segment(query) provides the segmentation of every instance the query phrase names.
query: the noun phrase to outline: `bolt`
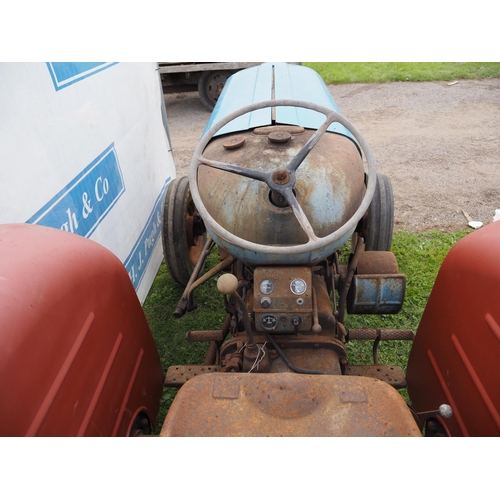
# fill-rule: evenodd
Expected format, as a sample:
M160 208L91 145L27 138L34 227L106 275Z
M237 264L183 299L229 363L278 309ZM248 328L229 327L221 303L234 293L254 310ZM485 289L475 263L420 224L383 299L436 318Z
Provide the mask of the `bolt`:
M289 182L290 178L290 174L289 173L285 168L281 167L280 167L276 170L275 170L272 176L272 179L276 184L283 185Z

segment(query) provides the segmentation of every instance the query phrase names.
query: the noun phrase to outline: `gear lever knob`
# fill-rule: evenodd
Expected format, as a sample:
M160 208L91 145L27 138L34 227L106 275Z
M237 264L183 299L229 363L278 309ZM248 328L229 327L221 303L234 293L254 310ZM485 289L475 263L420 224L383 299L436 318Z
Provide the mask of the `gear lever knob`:
M220 293L227 295L231 295L236 292L238 285L238 281L236 277L232 274L228 273L229 274L224 274L220 276L217 282L217 287Z

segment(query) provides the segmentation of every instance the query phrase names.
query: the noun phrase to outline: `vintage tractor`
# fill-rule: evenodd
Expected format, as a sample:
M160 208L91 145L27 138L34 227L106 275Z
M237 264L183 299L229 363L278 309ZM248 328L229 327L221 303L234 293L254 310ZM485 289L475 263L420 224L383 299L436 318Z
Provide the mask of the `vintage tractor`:
M216 285L223 297L227 318L219 330L187 332L188 342L211 341L204 365L170 366L164 383L179 389L160 433L165 436L391 436L418 436L427 422L426 434L446 435L452 429L467 434L447 386L447 376L424 345L411 357L408 376L417 397L414 408L409 407L396 390L408 386L402 368L378 364L377 347L381 340L414 340L413 331L382 329L345 329L345 314L396 314L402 307L407 283L391 250L394 205L390 178L377 173L371 149L356 128L342 116L318 74L307 68L280 64L267 64L236 73L228 82L191 161L189 176L174 180L167 190L164 207L164 249L166 262L173 278L186 287L174 314L179 317L194 307L193 293L198 286L224 270ZM345 344L359 339L374 341L374 365L360 366L349 364ZM221 262L203 275L205 259L216 244ZM500 392L494 383L489 393L498 408ZM434 339L425 331L417 336L440 345L450 341ZM349 261L342 263L339 253L350 243ZM436 311L443 328L449 323Z
M238 73L229 83L194 154L188 179L178 178L167 190L164 208L164 245L166 261L173 278L187 286L175 312L179 317L192 307L194 288L219 271L229 270L217 280L228 316L220 330L188 332L189 341L212 341L206 365L169 367L165 384L181 388L163 426L163 435L420 435L415 418L395 389L406 386L403 371L395 367L350 365L346 355L345 342L357 339L412 339L412 331L372 330L345 331L344 320L346 313L390 314L399 312L405 295L405 276L399 273L395 255L391 253L393 201L390 179L376 173L374 157L360 133L340 113L317 74L306 68L270 64ZM216 243L222 262L198 279L206 255ZM341 265L338 251L351 240L352 256L347 264ZM201 417L193 421L186 417L195 409ZM232 110L242 102L248 103L240 109Z
M491 436L500 435L500 387L498 383L500 346L500 266L498 262L500 222L491 224L460 240L444 261L416 334L407 330L345 328L346 314L396 314L403 305L406 281L391 250L394 205L390 179L376 172L374 157L359 131L340 114L320 76L306 67L283 64L266 64L236 73L228 81L192 159L189 175L171 181L165 194L162 232L166 264L174 280L186 287L173 314L179 317L192 310L197 287L220 274L217 285L227 317L217 330L186 332L188 342L210 342L203 365L170 366L164 374L147 322L128 275L118 258L95 242L60 230L25 224L0 226L0 435L131 436L150 434L156 422L163 385L180 388L162 425L160 436L422 436ZM413 341L406 375L400 367L380 365L377 353L379 343L394 340ZM352 364L346 355L346 343L372 339L374 363L362 366ZM207 255L217 250L220 260L207 270ZM411 407L397 390L408 386Z

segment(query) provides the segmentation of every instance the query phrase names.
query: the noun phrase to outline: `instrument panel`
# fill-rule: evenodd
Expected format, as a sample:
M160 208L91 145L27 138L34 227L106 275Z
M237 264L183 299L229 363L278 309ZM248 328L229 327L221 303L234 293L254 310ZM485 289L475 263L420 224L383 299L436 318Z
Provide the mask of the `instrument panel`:
M309 267L257 267L254 272L254 301L253 308L255 315L255 326L258 331L266 331L274 333L288 333L303 332L311 330L312 324L312 313L313 307L312 272Z

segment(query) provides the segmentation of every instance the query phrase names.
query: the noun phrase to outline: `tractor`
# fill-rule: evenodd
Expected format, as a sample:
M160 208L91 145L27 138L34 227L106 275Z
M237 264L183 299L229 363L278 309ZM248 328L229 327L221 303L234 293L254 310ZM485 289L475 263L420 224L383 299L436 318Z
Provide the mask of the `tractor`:
M309 68L280 64L266 64L238 72L228 81L193 156L188 177L180 177L170 184L165 197L163 236L165 259L172 277L186 288L174 313L179 317L194 308L193 294L198 286L224 270L217 283L228 317L218 330L187 332L188 342L211 342L204 365L170 366L164 384L180 388L163 425L161 436L397 436L498 434L500 393L493 374L500 336L494 296L498 297L498 287L481 283L481 292L471 292L476 285L474 266L458 247L452 267L462 267L462 283L450 275L447 291L440 292L449 300L461 290L459 313L435 291L431 298L416 339L412 330L374 329L346 329L346 314L397 314L405 298L406 281L391 250L394 214L393 189L389 178L377 172L373 154L360 132L342 116L320 77ZM393 340L414 341L406 376L400 367L380 365L377 354L378 343ZM345 343L372 339L374 364L360 366L349 363ZM221 263L202 274L206 257L215 244ZM408 387L413 406L407 405L397 390ZM491 344L484 352L477 348L480 334ZM343 263L339 255L350 246L348 261ZM486 269L485 257L473 259ZM437 289L445 278L438 278Z
M55 229L19 224L1 226L0 237L4 257L0 263L2 321L1 352L2 435L149 435L154 430L163 386L179 388L160 430L160 436L493 436L500 435L500 394L498 360L500 352L500 267L497 256L500 241L500 222L486 226L456 243L443 263L417 331L382 328L346 328L347 314L398 314L405 299L406 281L391 250L394 219L394 200L390 178L377 172L374 157L364 137L340 112L319 75L305 66L268 63L237 72L227 81L193 156L188 175L170 181L163 203L162 236L165 261L172 278L185 288L173 313L177 318L194 310L196 289L215 276L226 318L217 330L186 331L186 342L209 342L203 364L170 366L165 374L129 275L115 256L95 242ZM413 342L406 373L399 367L379 364L378 344L398 340ZM346 351L347 342L373 341L373 364L352 365ZM206 257L216 252L218 263L209 269ZM411 405L397 391L407 387Z

